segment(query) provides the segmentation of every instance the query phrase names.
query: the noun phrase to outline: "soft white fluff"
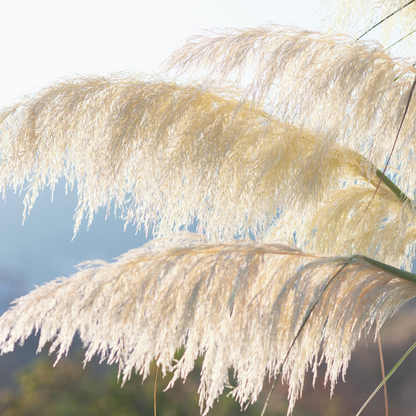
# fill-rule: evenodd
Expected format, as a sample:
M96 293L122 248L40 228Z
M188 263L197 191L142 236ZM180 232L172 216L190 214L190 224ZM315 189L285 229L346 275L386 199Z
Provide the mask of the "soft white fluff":
M354 228L365 209L378 182L374 164L334 136L282 122L273 118L258 104L242 99L242 90L194 84L180 84L160 79L140 77L112 76L69 80L50 87L2 113L0 144L0 186L3 192L10 186L16 189L26 188L25 208L29 211L43 186L54 186L62 175L70 187L77 185L79 201L75 226L77 230L86 212L91 220L99 208L114 205L126 220L153 230L155 235L166 235L189 225L196 219L199 232L217 240L226 240L251 233L261 240L267 233L269 242L283 237L291 241L297 235L296 244L303 249L329 255L364 254L395 265L410 268L415 231L414 210L412 203L403 204L384 184L358 229ZM403 168L414 162L404 142L399 147ZM392 240L399 242L395 251L390 250ZM333 222L339 233L334 232Z
M205 35L192 38L167 61L166 68L179 74L205 70L209 78L220 84L232 81L241 83L245 88L246 97L264 106L272 116L317 131L319 135L347 146L363 154L378 167L382 167L392 147L401 121L416 71L411 60L393 58L378 42L358 41L347 35L331 35L282 26L269 25L251 29L231 29L227 31L209 32ZM413 196L415 191L416 161L414 154L416 123L416 100L412 100L400 137L400 144L389 165L397 170L395 181L403 190Z
M329 258L305 254L293 246L281 243L261 244L248 240L214 245L198 235L182 234L171 240L159 240L127 253L111 264L101 262L89 264L72 277L48 283L16 301L15 305L0 318L0 348L2 353L12 350L15 342L22 342L35 330L40 332L39 350L49 341L54 341L50 350L58 349L58 359L66 353L77 330L87 349L86 362L96 353L109 363L118 362L125 381L133 369L147 377L151 363L154 359L164 372L173 371L172 386L177 378L186 378L198 356L204 355L200 388L200 404L206 413L227 384L229 367L235 370L237 384L231 393L242 403L256 401L266 377L276 377L281 370L283 381L289 384L289 414L301 393L306 370L311 367L315 375L320 361L327 362L326 380L330 382L332 390L340 374L344 375L353 348L362 330L377 321L378 327L405 302L416 295L416 285L382 271L360 258ZM178 362L174 360L175 353L184 346L184 351Z

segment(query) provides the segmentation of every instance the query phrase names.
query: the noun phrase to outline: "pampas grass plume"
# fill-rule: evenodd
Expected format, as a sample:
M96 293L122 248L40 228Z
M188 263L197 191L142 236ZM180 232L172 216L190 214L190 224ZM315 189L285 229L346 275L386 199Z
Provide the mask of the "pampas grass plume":
M178 378L186 378L198 356L204 355L200 389L200 403L205 415L228 383L228 368L234 368L237 384L231 392L242 404L256 401L266 377L276 377L281 370L283 381L289 384L289 414L301 393L305 372L311 367L316 377L318 364L324 360L327 365L326 379L333 388L340 374L344 375L351 352L363 328L376 322L378 327L405 302L416 295L416 285L378 269L360 258L330 258L308 255L294 247L283 243L263 244L247 240L213 245L202 236L180 233L175 238L155 241L139 249L132 250L111 264L101 262L85 264L79 272L68 279L59 279L38 288L16 301L14 306L0 318L0 348L3 353L12 350L15 342L23 342L33 331L40 332L39 349L52 340L51 351L57 350L58 359L67 352L77 331L86 348L86 362L96 353L109 363L118 362L124 382L134 370L147 377L152 360L156 360L163 373L173 371L172 386ZM174 353L184 347L183 355L176 362Z

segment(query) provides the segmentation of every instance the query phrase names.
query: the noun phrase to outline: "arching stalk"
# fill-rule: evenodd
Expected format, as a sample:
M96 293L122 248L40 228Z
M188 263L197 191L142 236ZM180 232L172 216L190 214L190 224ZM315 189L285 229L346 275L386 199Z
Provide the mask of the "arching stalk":
M387 20L394 15L405 8L411 4L415 2L415 0L411 0L411 1L401 7L389 15L384 18L376 24L374 25L357 38L357 40L359 40L371 31Z

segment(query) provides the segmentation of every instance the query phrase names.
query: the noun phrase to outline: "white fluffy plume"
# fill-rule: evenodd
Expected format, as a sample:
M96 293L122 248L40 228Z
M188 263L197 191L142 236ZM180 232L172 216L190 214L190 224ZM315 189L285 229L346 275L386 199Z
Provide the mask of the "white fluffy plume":
M268 241L284 238L290 240L297 234L296 244L303 249L327 255L361 253L409 270L414 251L415 211L409 200L406 204L382 183L370 211L359 228L355 227L377 185L376 165L333 135L295 126L273 118L259 105L242 98L244 93L237 89L226 89L207 85L181 84L160 79L119 75L111 77L79 78L54 85L2 113L0 149L2 157L0 167L0 188L27 189L25 204L29 211L44 185L53 187L63 175L69 187L77 186L79 201L75 226L77 230L86 212L91 220L99 208L114 205L127 220L150 229L159 236L175 232L197 220L199 232L218 240L229 240L235 236L252 234L261 240L268 234ZM409 141L400 146L401 168L395 171L398 178L404 177L403 169L414 164ZM397 248L393 253L389 247L392 240L397 241ZM338 232L334 233L328 222L337 224ZM413 185L409 181L406 189L413 192Z
M127 253L110 265L102 262L89 264L72 277L51 282L18 299L13 307L0 318L0 348L2 353L12 350L15 342L23 342L33 331L40 332L39 350L49 341L54 341L50 350L58 349L58 358L67 352L76 331L87 348L86 361L98 352L103 360L119 363L125 380L133 369L146 376L154 358L164 372L174 371L173 383L179 377L186 378L199 354L204 356L200 392L200 402L207 412L227 384L229 368L234 368L237 384L232 393L240 402L255 401L262 388L265 377L276 377L281 370L282 379L289 384L290 413L302 390L305 372L311 367L315 375L320 361L327 362L327 379L333 387L340 373L344 374L353 348L363 328L377 321L378 327L405 302L416 295L416 285L381 270L359 257L347 258L327 258L303 253L295 247L282 243L262 244L247 240L215 245L198 235L182 234L171 240L159 240ZM185 349L179 361L174 361L175 354L181 346Z
M382 167L392 147L416 72L412 61L392 57L378 42L356 41L353 37L345 35L331 35L275 25L269 25L251 29L231 29L227 31L209 32L205 35L192 38L167 61L165 68L177 74L191 74L200 71L206 72L210 80L215 80L219 85L232 81L245 86L245 98L252 100L258 105L263 105L272 117L312 129L321 137L326 137L363 154L378 167ZM416 159L414 155L414 140L416 128L416 105L414 100L410 103L409 112L402 129L400 147L389 164L397 170L396 183L408 194L414 195L415 187Z

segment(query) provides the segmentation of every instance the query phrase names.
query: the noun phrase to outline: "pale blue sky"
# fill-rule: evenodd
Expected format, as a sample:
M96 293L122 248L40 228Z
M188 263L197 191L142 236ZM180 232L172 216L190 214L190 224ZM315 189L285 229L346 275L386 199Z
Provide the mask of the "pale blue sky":
M173 1L159 0L146 1L140 0L15 0L0 3L0 37L2 41L2 64L0 68L0 106L9 105L11 101L24 94L35 91L40 87L72 74L104 74L126 70L130 70L153 73L163 61L190 36L201 33L203 29L234 27L253 27L269 22L295 25L309 29L317 29L321 23L320 0L177 0Z
M0 4L0 38L2 42L2 56L0 70L0 106L7 106L24 94L31 93L61 78L79 74L105 74L121 71L157 72L158 66L177 48L183 44L185 39L206 29L233 27L252 27L268 22L294 25L313 30L320 26L319 0L177 0L173 1L159 0L146 1L136 0L69 0L14 0ZM62 186L57 188L54 202L50 204L50 191L45 192L38 200L32 212L22 228L22 199L9 192L6 203L0 201L0 280L20 275L32 283L40 284L60 275L67 275L75 271L74 265L87 259L102 258L108 261L127 250L143 243L145 237L141 234L135 235L135 229L131 226L124 232L124 223L120 220L109 219L105 223L103 211L94 221L88 234L84 223L75 239L71 242L76 195L65 196Z

